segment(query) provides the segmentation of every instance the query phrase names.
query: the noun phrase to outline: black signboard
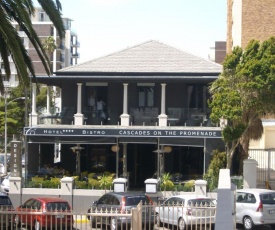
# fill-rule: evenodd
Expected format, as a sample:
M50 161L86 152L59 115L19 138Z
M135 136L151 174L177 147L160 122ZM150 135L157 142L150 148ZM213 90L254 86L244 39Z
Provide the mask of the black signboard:
M22 143L19 141L12 141L11 144L11 153L10 164L10 168L11 176L14 177L21 177L22 172L22 168L21 159L22 159L21 154L21 147Z
M212 128L206 127L208 128L194 129L170 129L150 128L143 128L145 129L139 128L135 129L131 127L127 128L67 128L69 127L63 128L52 128L30 127L24 127L24 134L28 136L53 136L57 137L59 136L66 137L64 136L73 137L81 136L92 137L137 137L175 137L180 138L178 137L201 138L221 138L221 130L216 128Z

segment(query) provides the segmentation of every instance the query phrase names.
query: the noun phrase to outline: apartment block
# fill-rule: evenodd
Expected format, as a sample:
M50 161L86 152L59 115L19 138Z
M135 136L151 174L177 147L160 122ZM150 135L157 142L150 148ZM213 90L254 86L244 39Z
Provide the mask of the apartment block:
M80 44L78 40L77 33L74 32L71 27L72 19L68 18L63 18L63 22L65 27L65 37L62 41L57 33L55 28L53 24L42 8L36 8L35 11L36 12L34 16L31 16L31 20L34 28L41 41L52 35L56 43L56 50L52 53L49 52L48 55L51 62L51 71L54 72L63 68L73 65L77 64L79 56L78 47L79 49ZM14 23L14 26L17 30L29 54L32 60L35 71L37 76L47 74L40 59L35 49L27 36L17 23ZM15 67L11 58L10 57L11 75L9 82L4 77L5 85L12 87L16 87L19 83ZM1 69L2 73L4 73L3 65L0 59Z
M227 0L227 7L228 10L227 15L227 51L229 54L234 46L237 46L246 47L246 46L250 40L255 39L261 41L267 40L270 36L275 36L275 29L274 25L275 21L275 0L252 0L254 1L246 0Z

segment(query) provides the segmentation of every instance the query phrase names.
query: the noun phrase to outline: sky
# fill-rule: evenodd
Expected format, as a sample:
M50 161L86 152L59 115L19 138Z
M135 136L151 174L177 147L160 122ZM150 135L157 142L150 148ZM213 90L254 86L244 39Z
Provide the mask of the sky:
M62 16L72 19L72 28L78 35L78 40L80 44L79 52L80 56L78 63L84 62L120 51L130 47L138 45L151 40L156 40L163 43L181 50L207 59L210 52L210 47L214 47L215 41L226 41L226 13L227 0L76 0L60 0L62 5Z

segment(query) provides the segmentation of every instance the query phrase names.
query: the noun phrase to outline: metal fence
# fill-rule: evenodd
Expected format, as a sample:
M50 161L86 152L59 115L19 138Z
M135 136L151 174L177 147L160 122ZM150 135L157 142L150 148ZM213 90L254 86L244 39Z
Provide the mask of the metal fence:
M198 229L205 230L212 229L215 221L216 207L214 206L191 206L185 207L182 205L163 206L157 203L145 205L141 203L138 206L130 211L125 213L120 210L103 210L87 213L78 213L70 211L55 212L57 211L45 212L40 210L30 209L26 211L19 211L7 209L0 205L0 230L13 229L34 229L38 230L43 229L57 229L80 230L105 229L113 230L118 229L135 230L172 229L176 230L183 229L189 229L194 230ZM164 212L160 212L161 207ZM166 212L170 210L170 213Z
M260 187L265 187L266 183L275 182L275 149L250 149L249 152L249 157L256 160L258 164L257 171L257 186Z

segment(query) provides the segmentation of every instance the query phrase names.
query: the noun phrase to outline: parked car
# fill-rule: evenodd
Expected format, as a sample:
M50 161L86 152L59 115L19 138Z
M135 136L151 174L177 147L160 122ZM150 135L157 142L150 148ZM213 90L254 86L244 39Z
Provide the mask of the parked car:
M270 225L275 230L275 191L270 190L266 189L240 189L236 191L236 224L242 224L246 230L252 229L256 225Z
M4 165L5 157L5 153L0 153L0 175L2 172L2 175L5 171L5 163ZM9 171L10 165L10 153L7 153L7 160L6 158L7 162L7 171Z
M143 193L123 192L111 192L105 194L96 201L94 201L91 207L88 211L88 213L94 213L98 212L107 213L116 213L120 214L121 213L125 214L131 212L131 209L136 208L141 201L143 205L142 214L142 221L143 225L151 226L152 230L155 223L154 220L154 208L152 200L148 196ZM96 227L98 225L105 225L109 226L111 230L118 229L126 225L130 225L131 221L131 218L123 216L123 217L116 216L98 217L92 215L88 215L88 219L90 220L90 224L92 228Z
M176 195L166 199L163 203L155 208L157 222L157 226L160 227L164 224L172 225L173 226L177 226L177 229L182 230L187 229L188 226L199 224L205 225L211 225L213 228L215 221L215 209L216 211L215 205L212 200L212 199L204 196L190 195Z
M1 192L8 193L9 193L9 183L10 173L9 173L3 178L3 182L2 180L0 187Z
M3 211L14 211L14 208L10 199L7 194L0 192L0 210ZM11 224L13 219L13 215L11 214L0 214L0 229L10 229L12 224Z
M15 222L17 226L28 226L36 230L44 228L48 228L52 229L54 227L59 228L57 229L63 228L72 229L74 221L70 204L65 200L60 198L50 197L39 197L37 198L32 198L28 199L25 203L17 208L18 213L15 218Z

